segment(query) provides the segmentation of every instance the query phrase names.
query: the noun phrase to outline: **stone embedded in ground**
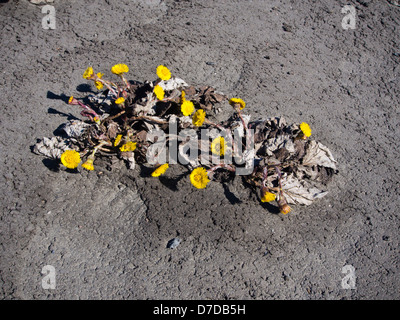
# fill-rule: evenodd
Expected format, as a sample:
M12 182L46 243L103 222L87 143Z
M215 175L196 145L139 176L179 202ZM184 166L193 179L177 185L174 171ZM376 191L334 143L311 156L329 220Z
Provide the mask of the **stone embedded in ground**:
M167 247L168 248L173 249L177 247L181 242L181 239L179 238L175 238L171 239L169 242L168 240Z
M53 0L28 0L32 3L35 4L39 4L52 3L55 1Z

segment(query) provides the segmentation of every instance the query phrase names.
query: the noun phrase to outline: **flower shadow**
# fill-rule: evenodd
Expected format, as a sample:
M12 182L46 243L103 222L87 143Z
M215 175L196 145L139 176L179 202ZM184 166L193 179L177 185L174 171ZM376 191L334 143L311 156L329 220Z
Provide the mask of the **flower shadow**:
M46 167L51 171L55 172L59 172L60 170L60 162L57 160L56 159L44 158L42 161L42 162L45 166Z
M179 191L178 187L178 183L185 177L191 173L189 172L185 172L177 174L172 177L166 175L162 175L156 178L152 177L151 175L155 168L143 166L141 166L140 175L140 177L144 178L148 178L157 179L161 184L169 189L174 192Z
M238 204L243 202L235 195L235 194L230 191L228 185L225 183L223 183L224 194L228 200L231 204Z
M93 91L91 86L90 85L86 83L81 83L83 84L79 84L76 88L77 91L83 93L90 93L95 94L97 93Z
M270 213L275 214L280 214L280 211L278 206L267 202L260 202L261 206L265 209L269 211Z
M45 96L49 99L54 100L60 100L66 103L68 103L69 97L64 94L58 95L50 91L47 91L47 96Z

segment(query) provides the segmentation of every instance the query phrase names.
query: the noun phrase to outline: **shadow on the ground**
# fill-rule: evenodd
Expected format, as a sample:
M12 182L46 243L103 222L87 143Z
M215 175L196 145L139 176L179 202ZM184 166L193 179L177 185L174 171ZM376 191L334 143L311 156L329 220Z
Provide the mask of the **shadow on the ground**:
M279 207L275 205L274 205L266 202L262 202L260 203L262 207L270 212L270 213L275 214L279 214L280 212Z
M44 158L42 161L43 164L51 171L55 172L59 172L60 170L60 164L59 160L47 158Z
M172 191L178 191L178 184L181 179L185 177L189 174L188 172L184 172L184 173L178 175L174 177L161 176L157 178L161 183L163 185ZM143 166L141 166L140 175L141 178L147 178L151 177L152 172L156 169L154 168Z
M238 204L243 202L233 193L229 190L229 186L225 183L223 183L224 194L228 200L231 204Z

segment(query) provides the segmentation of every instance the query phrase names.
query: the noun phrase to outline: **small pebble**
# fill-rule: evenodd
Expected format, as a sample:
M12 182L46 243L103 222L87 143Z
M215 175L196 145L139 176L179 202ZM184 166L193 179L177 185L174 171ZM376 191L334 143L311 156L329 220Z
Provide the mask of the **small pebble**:
M182 240L178 238L174 238L170 240L169 240L167 244L167 248L173 249L177 247L180 243L181 241Z

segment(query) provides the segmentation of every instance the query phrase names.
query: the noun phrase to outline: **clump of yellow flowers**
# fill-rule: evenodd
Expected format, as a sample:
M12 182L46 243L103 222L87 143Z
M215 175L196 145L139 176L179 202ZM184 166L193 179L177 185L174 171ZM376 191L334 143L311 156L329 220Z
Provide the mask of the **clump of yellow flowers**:
M69 140L69 147L59 154L60 163L67 169L76 170L79 166L88 171L95 171L96 156L118 157L126 162L129 168L134 167L135 163L144 164L149 151L155 142L147 137L151 129L164 130L168 142L171 138L166 126L171 116L179 119L180 129L190 128L201 138L201 130L210 129L220 129L221 133L210 135L211 141L203 151L220 162L216 163L189 162L189 174L188 180L195 189L205 189L212 180L229 179L239 166L228 161L230 155L238 155L238 148L245 142L232 143L222 131L232 134L235 127L241 126L244 134L260 125L256 122L250 124L248 116L242 114L246 106L246 101L237 97L230 98L213 90L211 87L199 88L192 87L174 76L169 68L164 65L158 65L154 70L156 81L141 83L127 80L126 76L131 70L124 62L111 66L111 72L119 81L112 81L104 78L104 73L98 72L90 65L83 73L83 78L92 82L99 92L95 98L87 99L81 99L71 96L68 100L69 106L79 106L86 120L80 124L79 130L73 129L81 134ZM289 162L284 158L286 150L278 150L277 155L279 161L268 162L268 157L264 155L262 166L256 166L253 171L244 181L261 191L259 197L261 203L277 202L280 212L285 215L291 211L285 191L284 182L291 170L286 170L295 160L292 155ZM312 130L308 123L303 122L289 129L291 142L297 142L296 146L306 148ZM215 115L215 105L224 103L229 106L227 110L233 115L227 122L215 123L211 121ZM165 174L171 165L167 162L155 161L151 177L159 177ZM272 133L289 131L275 130L277 125L271 123L267 130L258 131L258 143L269 140ZM166 148L171 146L167 143Z

